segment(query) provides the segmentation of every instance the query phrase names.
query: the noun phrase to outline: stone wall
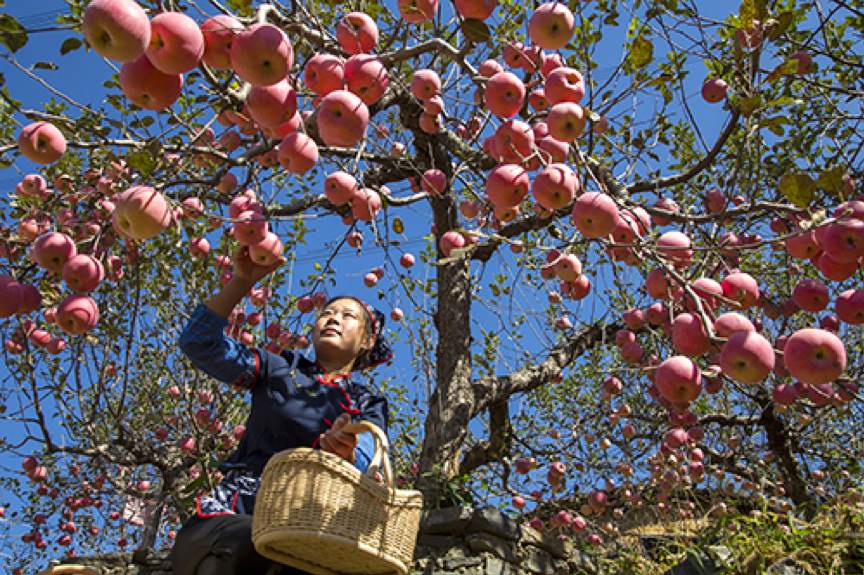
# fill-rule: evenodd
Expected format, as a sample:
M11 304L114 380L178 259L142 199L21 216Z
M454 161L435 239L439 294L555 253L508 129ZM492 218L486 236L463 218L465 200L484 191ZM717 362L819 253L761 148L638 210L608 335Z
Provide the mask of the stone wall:
M565 575L594 572L590 560L571 545L570 541L560 541L554 534L543 534L514 520L494 507L480 508L454 507L424 512L416 547L414 565L410 575L512 575L523 574L550 575ZM82 557L64 560L56 564L75 564L92 566L101 575L171 575L171 566L167 559L168 549L142 553L108 554L96 557Z

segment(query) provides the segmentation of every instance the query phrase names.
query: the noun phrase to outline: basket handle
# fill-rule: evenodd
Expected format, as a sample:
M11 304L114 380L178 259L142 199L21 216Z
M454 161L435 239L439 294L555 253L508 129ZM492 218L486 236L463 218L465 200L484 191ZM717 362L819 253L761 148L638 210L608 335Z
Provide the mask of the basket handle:
M362 421L348 423L342 429L344 432L356 434L368 432L373 436L375 443L375 451L366 473L371 476L371 470L376 467L383 467L385 483L392 489L394 486L394 482L391 465L389 457L389 441L384 431L375 424L367 420L360 420Z

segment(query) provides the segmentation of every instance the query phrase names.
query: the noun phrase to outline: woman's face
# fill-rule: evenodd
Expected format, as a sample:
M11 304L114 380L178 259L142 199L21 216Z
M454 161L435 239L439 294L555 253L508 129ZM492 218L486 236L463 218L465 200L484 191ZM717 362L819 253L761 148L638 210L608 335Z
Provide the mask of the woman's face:
M360 303L352 299L339 299L332 302L322 309L316 320L313 331L313 342L317 356L343 360L347 363L358 356L363 350L371 348L371 337L366 336L365 329L367 319L366 312Z

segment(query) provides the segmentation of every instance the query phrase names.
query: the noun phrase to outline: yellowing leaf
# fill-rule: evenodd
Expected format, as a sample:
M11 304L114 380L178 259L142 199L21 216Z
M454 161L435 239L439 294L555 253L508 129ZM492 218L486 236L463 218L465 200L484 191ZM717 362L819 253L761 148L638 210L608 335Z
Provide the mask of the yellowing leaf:
M740 26L743 30L751 27L754 19L756 18L756 8L754 0L742 0L739 11Z
M843 191L843 180L844 170L839 167L834 167L825 170L821 173L817 181L819 187L823 189L827 192L835 196L840 196Z
M635 69L640 69L650 64L653 58L653 43L642 35L641 35L633 40L630 53L630 59Z
M392 228L394 233L400 234L404 233L404 225L402 221L398 216L393 219Z
M798 173L787 173L781 179L778 187L780 192L795 205L799 207L807 207L812 202L815 188L815 183L811 177L806 174Z

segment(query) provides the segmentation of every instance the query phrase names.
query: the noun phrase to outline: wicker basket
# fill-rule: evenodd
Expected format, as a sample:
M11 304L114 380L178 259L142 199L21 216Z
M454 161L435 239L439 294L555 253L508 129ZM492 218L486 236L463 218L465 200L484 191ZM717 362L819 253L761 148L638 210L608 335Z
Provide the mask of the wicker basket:
M318 575L404 575L411 567L422 507L422 496L419 491L395 489L388 452L389 444L383 431L371 422L361 421L344 426L346 431L371 433L375 439L375 453L365 474L337 455L317 449L299 448L285 450L271 457L263 472L253 515L252 540L257 551L269 559ZM377 470L383 470L384 484L372 478Z

